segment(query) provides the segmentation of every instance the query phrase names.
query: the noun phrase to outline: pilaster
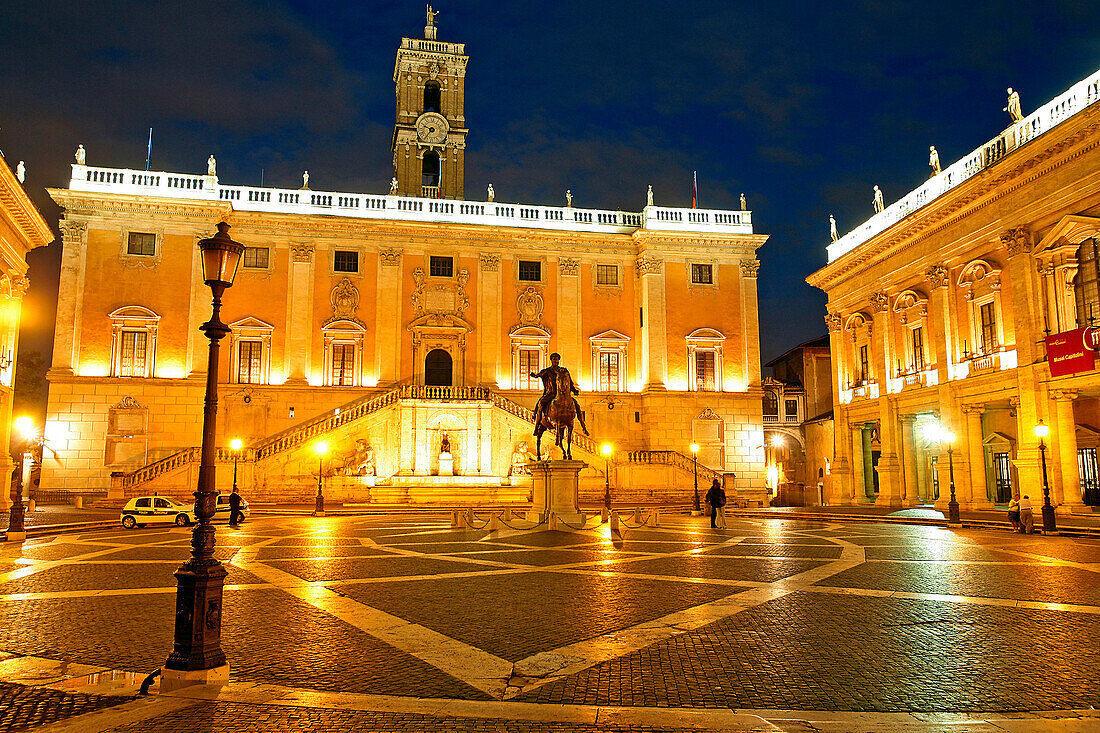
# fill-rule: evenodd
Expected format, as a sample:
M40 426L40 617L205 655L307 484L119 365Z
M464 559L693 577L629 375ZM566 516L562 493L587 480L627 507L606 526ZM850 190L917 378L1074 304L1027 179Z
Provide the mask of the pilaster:
M931 292L930 297L934 313L939 314L939 327L933 329L932 338L938 338L936 345L936 355L942 354L944 358L938 358L938 380L941 385L947 384L951 378L951 372L958 353L957 344L956 317L954 300L950 286L950 271L945 265L933 265L926 272Z
M760 363L758 296L757 279L760 263L755 260L740 260L741 327L743 348L742 359L743 384L747 387L751 385L757 385L761 382Z
M890 377L893 354L894 321L889 311L887 295L880 291L872 296L871 308L877 326L874 330L873 341L879 362L878 376L881 392L878 401L880 454L877 470L879 485L878 497L871 496L877 504L890 507L902 506L903 491L897 432L897 421L895 407L889 396Z
M87 226L85 222L64 219L59 224L62 235L62 249L52 368L62 373L71 373L79 369L80 330L82 325L83 299L87 253Z
M643 316L643 324L641 328L642 350L644 358L645 391L662 391L666 389L667 369L667 342L665 277L662 259L649 255L643 255L636 260L635 272L641 283L641 289Z
M583 366L592 361L581 347L581 321L580 264L577 257L560 257L558 263L556 328L558 348L562 356L563 363L576 365L578 378L585 370ZM592 375L592 382L595 383L595 375Z
M374 372L377 376L378 384L384 386L396 384L399 380L401 356L401 347L400 338L403 331L401 320L402 282L402 251L398 249L383 249L378 252L379 266L377 270L375 313L376 328L375 335Z
M288 328L284 361L288 384L306 384L310 375L312 350L311 327L312 308L304 305L314 303L314 270L315 246L307 244L291 245L289 293L288 294L286 323Z
M1055 419L1052 433L1054 446L1060 470L1060 480L1051 485L1051 493L1052 503L1062 511L1069 512L1085 510L1081 488L1078 463L1078 448L1076 436L1076 425L1073 409L1074 401L1078 394L1076 390L1059 390L1051 392L1051 398L1054 404Z
M503 308L501 300L501 276L500 272L501 258L500 253L480 253L479 258L479 266L477 282L477 319L478 369L475 377L479 384L496 387L504 375L501 374L501 315ZM510 372L503 381L510 386L511 378Z

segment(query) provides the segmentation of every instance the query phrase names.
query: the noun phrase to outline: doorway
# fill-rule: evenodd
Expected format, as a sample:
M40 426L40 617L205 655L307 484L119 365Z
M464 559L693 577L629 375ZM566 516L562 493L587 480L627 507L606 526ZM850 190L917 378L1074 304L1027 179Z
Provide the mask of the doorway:
M425 357L425 385L432 386L453 386L453 364L451 355L445 349L432 349Z
M1009 502L1012 497L1012 480L1011 475L1012 469L1010 453L1004 452L995 452L992 456L996 491L995 502L1000 504Z

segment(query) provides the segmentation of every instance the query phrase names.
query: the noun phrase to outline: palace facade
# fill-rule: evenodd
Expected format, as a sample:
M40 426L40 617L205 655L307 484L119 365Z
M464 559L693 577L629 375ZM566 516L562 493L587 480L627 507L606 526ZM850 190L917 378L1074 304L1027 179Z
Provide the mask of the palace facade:
M1044 481L1059 512L1089 511L1100 504L1097 451L1100 446L1100 373L1095 368L1095 319L1100 313L1100 71L1011 125L1004 131L829 246L828 264L807 280L827 293L835 398L835 456L826 488L832 503L874 503L894 507L930 502L943 509L949 500L952 468L957 499L963 508L988 509L1018 493L1042 506Z
M58 458L44 472L43 485L71 491L190 491L197 466L208 343L198 328L210 315L210 291L202 281L197 244L223 219L246 249L235 283L225 294L222 317L233 331L222 343L219 484L228 485L234 460L242 486L256 499L308 499L316 489L318 467L326 476L326 495L347 501L382 502L521 500L527 496L526 453L534 453L531 413L542 387L533 377L556 351L575 377L592 438L575 437L576 456L588 462L583 485L602 496L607 469L615 496L688 498L693 478L689 445L697 444L701 481L720 476L745 497L764 490L757 300L757 250L767 237L753 232L751 212L672 208L649 203L637 213L464 199L465 86L467 58L463 44L438 41L430 24L423 39L402 38L394 74L397 108L393 139L394 181L388 194L252 187L222 183L212 158L206 175L97 167L78 159L68 188L49 191L62 209L63 258L46 434ZM454 463L439 461L445 436ZM234 437L245 444L237 455L227 447ZM605 441L614 448L610 462L599 451ZM320 457L315 450L323 439L331 450Z

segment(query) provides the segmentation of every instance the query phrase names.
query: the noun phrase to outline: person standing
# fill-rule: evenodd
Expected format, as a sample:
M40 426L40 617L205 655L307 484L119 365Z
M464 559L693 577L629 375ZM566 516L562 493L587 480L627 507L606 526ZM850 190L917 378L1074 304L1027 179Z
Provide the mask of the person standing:
M1018 494L1014 494L1008 506L1008 517L1014 532L1018 532L1020 527L1020 515L1021 511L1020 506L1020 498Z
M705 499L710 506L711 528L718 528L717 520L722 508L726 502L726 495L718 479L714 479L710 488L707 492Z
M229 526L235 528L239 526L239 522L244 520L244 516L241 510L241 504L242 500L239 494L238 487L234 486L232 492L229 497L230 513L229 522Z
M1020 531L1025 534L1033 534L1033 506L1031 501L1027 495L1024 495L1020 502Z

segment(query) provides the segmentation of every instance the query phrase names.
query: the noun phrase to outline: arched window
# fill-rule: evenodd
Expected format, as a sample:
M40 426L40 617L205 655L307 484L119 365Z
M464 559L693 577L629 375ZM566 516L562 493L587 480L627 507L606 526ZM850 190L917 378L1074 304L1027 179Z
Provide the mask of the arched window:
M439 154L430 151L423 154L422 173L422 186L438 187L440 184L440 172L441 174Z
M428 81L424 88L424 97L423 112L441 112L441 92L440 85L434 81Z
M763 416L766 418L770 417L774 419L778 419L778 397L776 392L769 390L764 392L763 401Z
M1078 268L1074 283L1074 291L1077 314L1077 325L1082 326L1093 323L1095 319L1100 318L1100 263L1096 239L1087 239L1079 246L1076 255Z
M436 348L428 352L425 359L425 385L432 386L453 386L452 356L445 350Z
M157 333L160 316L148 309L140 306L125 306L108 314L112 325L112 356L111 375L117 377L137 377L150 378L155 376L155 362Z

